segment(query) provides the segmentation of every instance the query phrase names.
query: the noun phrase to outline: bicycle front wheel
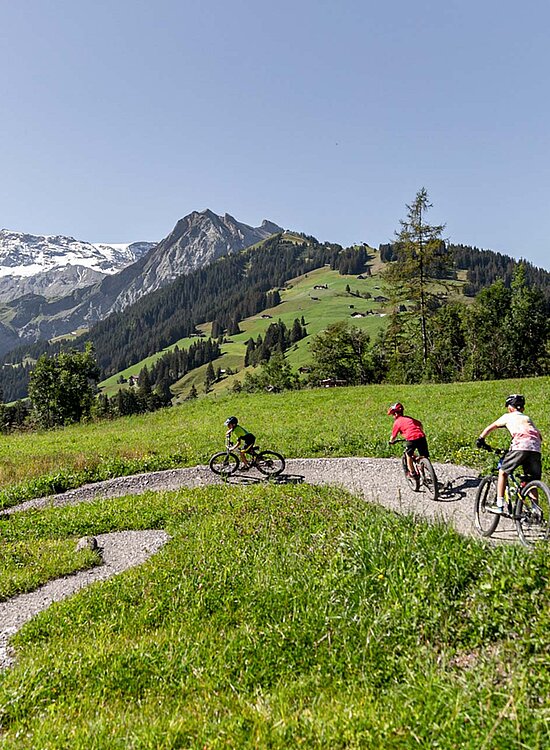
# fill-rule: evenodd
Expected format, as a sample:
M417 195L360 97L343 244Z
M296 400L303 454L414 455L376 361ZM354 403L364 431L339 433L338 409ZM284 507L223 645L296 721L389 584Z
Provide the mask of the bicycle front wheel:
M237 456L230 452L225 451L214 454L210 460L209 467L215 474L223 476L229 476L235 472L239 466L239 460Z
M545 483L539 480L533 480L524 487L518 497L515 510L515 521L518 537L524 546L531 548L538 542L549 540L550 499L550 489Z
M439 491L437 479L433 466L430 460L424 456L418 459L418 464L422 478L422 482L426 490L433 500L437 500Z
M255 463L257 469L265 475L272 476L276 476L282 473L285 468L285 460L283 456L273 451L265 450L267 451L262 451L257 455Z
M402 468L407 482L410 488L414 491L418 491L420 483L419 476L416 474L411 474L409 471L406 455L403 453L402 460Z
M497 477L491 475L483 478L477 490L474 507L474 511L475 525L482 536L489 536L496 530L501 516L491 511L491 507L495 507L497 498Z

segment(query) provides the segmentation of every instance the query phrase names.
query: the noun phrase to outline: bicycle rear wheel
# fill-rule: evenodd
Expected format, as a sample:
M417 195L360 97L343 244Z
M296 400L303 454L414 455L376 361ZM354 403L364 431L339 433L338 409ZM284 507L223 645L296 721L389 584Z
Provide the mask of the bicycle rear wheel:
M550 537L549 529L550 509L550 489L545 483L539 480L533 480L524 487L518 497L515 510L515 523L519 539L525 546L531 548L538 542L547 541Z
M416 474L410 474L407 461L405 453L402 458L402 468L407 482L410 488L414 491L418 491L420 484L420 477Z
M420 470L423 485L425 486L426 490L431 496L433 500L437 500L439 491L438 483L436 475L430 460L425 457L420 457L418 461L418 466Z
M239 459L235 454L225 451L214 454L209 461L209 467L215 474L223 476L229 476L235 472L239 466Z
M496 529L500 519L500 515L490 511L490 506L495 506L497 497L497 476L487 476L482 479L477 491L474 506L474 511L475 525L482 536L490 536Z
M283 456L273 451L266 450L258 453L255 461L255 465L258 470L265 475L272 476L276 476L282 473L285 468L285 460Z

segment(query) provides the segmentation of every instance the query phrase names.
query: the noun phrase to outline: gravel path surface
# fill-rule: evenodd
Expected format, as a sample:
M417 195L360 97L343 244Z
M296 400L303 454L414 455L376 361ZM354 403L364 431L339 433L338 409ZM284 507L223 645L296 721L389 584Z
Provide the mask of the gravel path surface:
M97 581L103 581L118 573L142 563L164 545L170 537L165 531L130 531L98 535L96 539L104 563L97 567L51 581L33 592L23 594L0 603L0 669L5 668L12 663L13 657L8 644L10 637L34 616L54 603L66 598L81 589Z
M430 520L447 522L463 535L476 534L473 524L473 502L480 475L466 467L449 464L433 464L441 486L439 501L433 501L424 491L414 492L406 485L402 472L400 459L350 458L328 458L324 459L288 459L285 474L275 480L281 483L332 485L340 486L372 502L400 513L412 513ZM20 595L0 604L0 669L10 664L8 638L33 616L53 603L96 581L104 580L144 561L168 540L166 532L152 531L139 532L131 531L98 536L97 540L103 556L104 564L88 571L57 579L29 594ZM55 496L32 500L2 511L0 518L28 510L82 503L94 499L184 488L194 488L223 483L205 465L118 478L84 486ZM228 480L231 485L243 486L266 481L255 469L247 473L239 473ZM502 519L493 538L497 541L510 541L516 538L514 527L509 520Z

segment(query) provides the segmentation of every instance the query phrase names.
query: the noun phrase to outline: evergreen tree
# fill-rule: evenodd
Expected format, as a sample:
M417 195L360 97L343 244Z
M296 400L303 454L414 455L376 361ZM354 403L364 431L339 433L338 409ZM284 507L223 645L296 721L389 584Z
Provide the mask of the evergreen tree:
M548 361L546 345L550 331L544 298L540 289L530 287L527 282L525 264L519 264L515 269L511 284L510 305L504 321L504 327L507 344L507 375L511 377L522 377L530 375L539 375L548 372Z
M224 330L223 328L217 319L215 319L212 324L211 337L214 339L216 339L222 336L223 336Z
M476 297L473 303L467 307L464 313L467 333L466 343L465 378L469 380L480 380L497 379L505 376L508 357L508 346L506 330L503 324L506 318L510 306L511 294L501 279L482 291Z
M253 364L253 355L256 348L256 344L254 339L250 338L247 342L247 344L244 363L245 367L249 366L249 365Z
M431 207L426 189L422 188L417 194L413 203L407 206L408 211L407 218L401 222L401 229L397 234L397 259L388 265L384 272L384 278L391 290L394 304L412 302L416 307L420 322L422 346L422 360L425 365L428 357L428 319L431 310L438 306L432 304L438 297L429 289L430 275L441 276L445 267L449 266L451 259L445 248L441 235L445 225L430 225L425 222L425 215Z
M205 392L208 393L211 389L212 384L214 383L216 379L215 372L213 367L212 362L209 362L206 370L204 384L205 388Z
M138 383L137 396L146 406L151 396L152 392L151 380L149 374L149 370L145 365L140 372L138 378Z
M235 318L232 318L229 324L227 332L229 336L233 335L237 335L242 332L239 326L239 321L237 317L233 317Z
M441 307L431 319L430 332L430 344L427 365L424 371L424 379L437 382L451 382L464 379L468 332L466 326L464 313L465 309L463 304L456 303Z
M169 381L167 378L163 378L160 382L155 388L155 394L158 398L161 406L170 406L172 402L172 394Z
M298 318L296 318L293 323L293 325L290 334L290 343L294 343L300 340L304 337L303 329L301 324Z
M127 416L140 413L142 409L134 389L120 389L116 395L114 406L116 413L120 416Z
M188 394L185 399L186 400L192 400L198 398L198 393L195 384L192 384L191 388Z

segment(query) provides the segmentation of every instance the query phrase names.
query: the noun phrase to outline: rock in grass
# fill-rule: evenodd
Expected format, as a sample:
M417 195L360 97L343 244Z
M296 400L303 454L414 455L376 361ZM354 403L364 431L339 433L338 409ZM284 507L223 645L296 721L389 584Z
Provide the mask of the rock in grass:
M84 536L79 539L76 546L77 551L88 549L93 551L98 549L98 545L97 540L94 536Z

